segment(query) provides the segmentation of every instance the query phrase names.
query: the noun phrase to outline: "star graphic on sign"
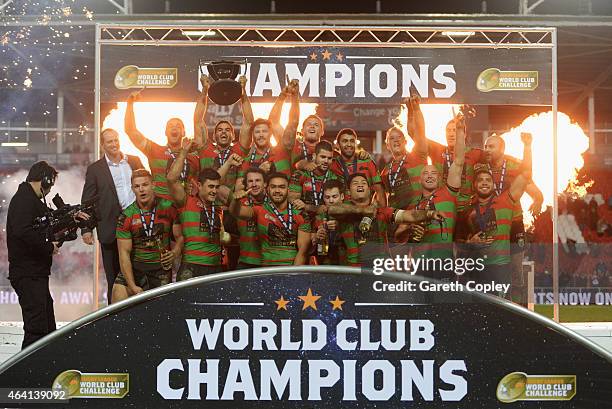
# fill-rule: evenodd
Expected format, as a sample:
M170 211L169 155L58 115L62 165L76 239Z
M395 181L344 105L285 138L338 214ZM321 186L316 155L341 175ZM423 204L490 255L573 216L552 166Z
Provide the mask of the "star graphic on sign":
M310 58L312 61L316 61L318 56L317 55L314 51L310 54Z
M346 301L345 300L341 300L337 295L335 299L336 300L329 301L329 303L331 303L333 307L333 310L340 309L338 310L342 310L342 303L343 305Z
M332 54L333 53L331 53L327 50L326 50L322 53L323 60L330 60L330 58Z
M307 295L297 297L299 298L304 302L302 310L304 310L308 308L309 307L314 308L312 309L317 310L316 301L322 297L313 295L312 290L309 288L307 292Z
M285 300L283 296L281 295L280 299L274 301L277 305L277 311L282 309L287 310L287 305L290 301L289 300Z
M344 55L340 52L339 51L336 55L337 60L341 62L343 61Z

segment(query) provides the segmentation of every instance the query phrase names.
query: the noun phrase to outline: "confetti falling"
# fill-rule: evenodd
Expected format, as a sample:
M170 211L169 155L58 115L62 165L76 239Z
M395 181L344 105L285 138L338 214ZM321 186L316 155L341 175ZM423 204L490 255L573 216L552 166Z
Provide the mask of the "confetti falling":
M76 0L14 1L4 8L2 19L6 24L0 28L0 87L4 104L0 108L0 118L16 125L32 121L37 126L48 126L48 120L53 121L57 111L56 89L62 89L65 98L66 114L65 123L83 124L85 131L77 133L81 136L92 128L93 120L93 85L94 31L91 25L83 26L72 22L78 19L93 21L95 12L85 7L75 7ZM54 91L41 92L45 89Z

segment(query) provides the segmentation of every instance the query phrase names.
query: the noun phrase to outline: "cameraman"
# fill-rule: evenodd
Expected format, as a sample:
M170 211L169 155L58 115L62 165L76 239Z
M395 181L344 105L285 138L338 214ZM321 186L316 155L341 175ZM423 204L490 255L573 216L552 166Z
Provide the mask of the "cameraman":
M52 297L49 290L49 278L52 261L52 256L59 252L59 246L57 242L48 242L44 233L33 230L33 223L35 218L45 215L48 211L47 206L40 200L49 193L54 184L58 172L44 160L34 164L29 171L26 181L20 184L17 191L10 201L7 217L7 224L6 228L9 266L9 279L18 296L24 323L24 337L22 345L22 349L56 329Z

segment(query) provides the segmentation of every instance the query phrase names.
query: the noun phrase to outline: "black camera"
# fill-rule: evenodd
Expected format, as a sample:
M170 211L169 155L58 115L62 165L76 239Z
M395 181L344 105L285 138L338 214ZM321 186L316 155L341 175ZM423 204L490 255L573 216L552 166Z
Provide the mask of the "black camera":
M36 230L44 231L48 241L63 243L63 242L76 240L78 236L76 231L81 228L88 228L93 229L97 223L95 215L95 204L98 199L94 198L85 203L74 205L70 205L65 203L59 194L56 194L52 200L53 204L56 206L56 210L49 208L49 212L46 215L38 217L34 220L33 228ZM87 220L82 220L75 217L80 212L86 213L91 217Z

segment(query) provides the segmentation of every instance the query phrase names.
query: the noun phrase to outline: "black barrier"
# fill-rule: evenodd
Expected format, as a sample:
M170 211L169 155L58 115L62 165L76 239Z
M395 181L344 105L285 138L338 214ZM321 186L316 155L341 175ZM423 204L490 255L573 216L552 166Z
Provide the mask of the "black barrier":
M500 407L502 402L516 402L509 407L604 408L612 398L612 356L606 351L556 323L500 299L471 292L424 293L405 290L412 283L418 287L421 280L413 276L386 272L380 275L365 274L354 268L320 266L260 269L219 274L158 288L81 318L27 348L0 367L0 403L10 402L12 407L28 406L15 399L71 399L69 407L105 408L122 407L152 408L223 407L277 408L378 407L485 408Z

